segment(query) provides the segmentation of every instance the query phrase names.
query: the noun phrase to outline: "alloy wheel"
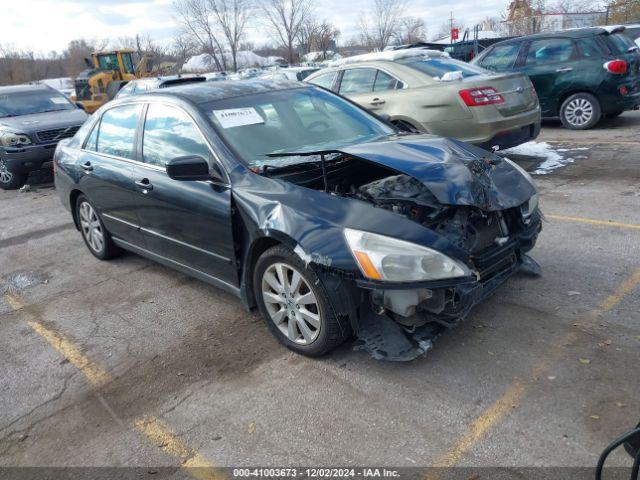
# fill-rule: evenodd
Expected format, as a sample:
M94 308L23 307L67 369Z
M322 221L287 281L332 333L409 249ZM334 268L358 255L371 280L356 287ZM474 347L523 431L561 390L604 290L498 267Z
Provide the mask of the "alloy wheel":
M270 317L276 326L290 341L300 345L309 345L317 339L321 329L320 311L318 301L312 289L299 271L292 266L285 263L274 263L265 270L262 280L262 297Z
M578 126L582 126L588 123L593 118L594 112L594 108L590 101L583 98L576 98L568 103L565 108L565 118L571 125Z
M91 249L96 253L102 252L104 245L104 233L101 224L95 211L88 202L84 202L80 205L79 212L80 222L83 235Z
M0 158L0 183L2 183L6 184L10 183L13 177L13 173L9 171L4 160Z

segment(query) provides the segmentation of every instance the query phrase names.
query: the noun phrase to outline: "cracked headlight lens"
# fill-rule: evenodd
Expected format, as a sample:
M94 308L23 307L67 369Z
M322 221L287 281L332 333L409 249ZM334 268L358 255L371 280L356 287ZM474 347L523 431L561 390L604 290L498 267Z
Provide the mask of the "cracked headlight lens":
M369 279L393 282L404 282L434 280L461 277L471 275L469 269L461 263L433 249L382 235L350 229L344 229L344 236L354 256L363 275Z

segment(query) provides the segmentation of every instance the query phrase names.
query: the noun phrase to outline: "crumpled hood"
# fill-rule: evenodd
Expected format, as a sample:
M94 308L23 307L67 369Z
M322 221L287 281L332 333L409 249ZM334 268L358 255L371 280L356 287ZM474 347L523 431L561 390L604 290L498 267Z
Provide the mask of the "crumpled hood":
M521 205L537 192L532 182L516 168L508 162L496 155L469 144L450 139L428 135L393 136L387 139L340 148L341 152L375 163L381 164L415 178L423 183L442 204L475 206L486 211L503 210Z

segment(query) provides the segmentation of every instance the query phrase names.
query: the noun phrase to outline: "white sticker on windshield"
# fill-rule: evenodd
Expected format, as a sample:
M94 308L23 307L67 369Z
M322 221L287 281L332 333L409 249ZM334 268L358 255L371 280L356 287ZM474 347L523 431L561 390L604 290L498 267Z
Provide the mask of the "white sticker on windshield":
M67 99L59 97L51 97L50 99L52 103L57 104L67 104L69 103Z
M213 112L216 118L220 123L223 128L230 128L234 127L258 124L263 124L264 120L252 106L248 108L229 109L219 110L214 110Z

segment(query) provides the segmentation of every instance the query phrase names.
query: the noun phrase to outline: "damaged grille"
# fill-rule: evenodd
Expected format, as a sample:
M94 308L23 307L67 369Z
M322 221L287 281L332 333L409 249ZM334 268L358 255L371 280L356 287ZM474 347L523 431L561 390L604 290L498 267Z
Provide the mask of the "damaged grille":
M80 126L71 126L67 127L49 130L37 132L36 135L40 142L48 142L57 141L65 138L69 138L73 137L78 130L79 130Z
M513 248L495 247L486 250L473 258L473 263L479 273L480 281L484 283L511 270L518 260L518 256Z

